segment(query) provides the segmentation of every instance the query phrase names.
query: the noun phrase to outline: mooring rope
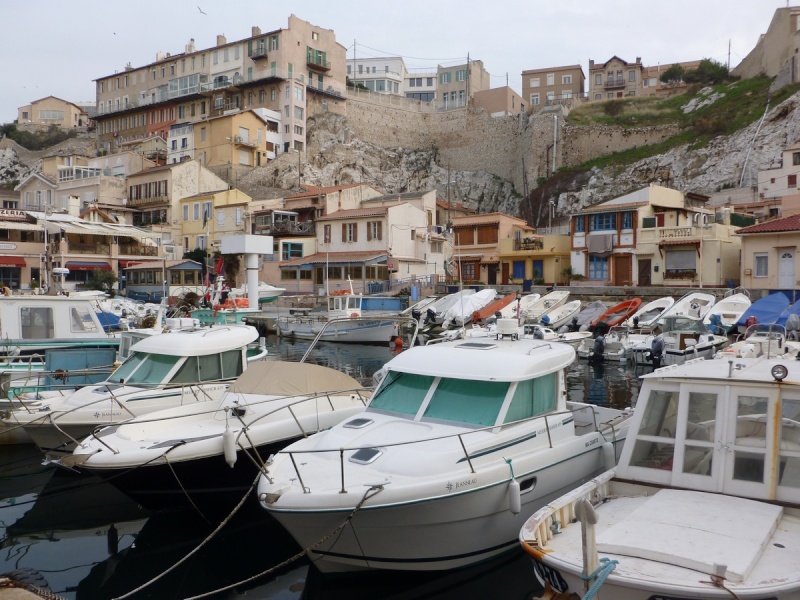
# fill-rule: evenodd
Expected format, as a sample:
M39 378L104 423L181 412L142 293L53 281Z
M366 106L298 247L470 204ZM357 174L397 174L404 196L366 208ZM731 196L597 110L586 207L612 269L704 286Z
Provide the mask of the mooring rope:
M732 590L725 586L725 576L713 575L712 573L710 581L701 581L698 583L704 583L713 585L713 586L724 590L730 594L733 599L739 600L739 596Z
M589 588L582 598L582 600L593 600L607 578L618 564L618 560L611 560L605 557L599 559L600 563L602 563L593 573L587 576L580 575L584 581L595 579L594 583Z
M333 530L318 540L318 541L278 564L262 572L235 583L195 596L183 600L196 600L229 590L241 585L245 584L267 575L279 569L300 559L332 537L338 534L350 521L367 500L375 495L384 489L382 485L374 485L366 490L362 498L343 522Z

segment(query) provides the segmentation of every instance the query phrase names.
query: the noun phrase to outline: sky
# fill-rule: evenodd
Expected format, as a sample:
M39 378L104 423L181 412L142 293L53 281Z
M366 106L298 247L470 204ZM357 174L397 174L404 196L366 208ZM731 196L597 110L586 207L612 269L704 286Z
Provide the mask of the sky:
M73 102L95 101L95 79L122 71L127 63L138 68L154 61L157 52L180 54L192 37L198 50L215 46L217 34L224 34L229 42L248 37L254 24L266 32L286 27L291 13L317 26L335 31L337 41L348 49L347 58L402 56L409 71L435 70L437 65L465 64L467 58L480 60L491 75L491 87L509 86L521 93L521 74L523 70L580 64L588 77L588 61L604 62L615 55L631 63L640 56L645 67L708 58L735 67L752 50L761 34L766 32L775 10L787 6L787 0L559 0L497 0L493 2L433 2L429 0L281 0L132 0L128 2L41 0L34 5L4 0L0 3L0 57L0 123L14 122L19 107L51 95Z

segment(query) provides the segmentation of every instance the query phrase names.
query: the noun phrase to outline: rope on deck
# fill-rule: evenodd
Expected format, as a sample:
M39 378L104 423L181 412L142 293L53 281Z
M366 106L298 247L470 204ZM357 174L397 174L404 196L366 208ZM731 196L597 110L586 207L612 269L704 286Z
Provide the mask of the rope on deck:
M599 559L600 563L602 563L594 572L587 576L580 575L585 582L594 579L594 581L582 598L582 600L593 600L596 596L605 581L619 562L616 560L611 560L605 557Z

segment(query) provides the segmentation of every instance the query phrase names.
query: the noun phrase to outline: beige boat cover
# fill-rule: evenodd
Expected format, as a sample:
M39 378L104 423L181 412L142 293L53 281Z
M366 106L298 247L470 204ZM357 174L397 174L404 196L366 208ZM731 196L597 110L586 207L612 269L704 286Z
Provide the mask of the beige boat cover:
M313 364L285 361L260 360L251 363L238 379L231 386L228 391L249 394L259 394L281 396L294 396L344 390L366 389L359 381L340 371L327 367Z

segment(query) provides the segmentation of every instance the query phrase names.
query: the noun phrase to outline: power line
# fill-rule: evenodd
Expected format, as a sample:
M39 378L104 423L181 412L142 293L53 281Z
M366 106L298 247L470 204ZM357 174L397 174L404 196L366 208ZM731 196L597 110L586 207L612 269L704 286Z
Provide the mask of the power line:
M402 53L390 52L370 47L363 44L358 44L362 48L366 48L375 52L379 52L387 56L399 56L405 59L406 58L414 60L435 61L449 61L464 60L464 57L439 58L431 57L424 57L404 56Z

